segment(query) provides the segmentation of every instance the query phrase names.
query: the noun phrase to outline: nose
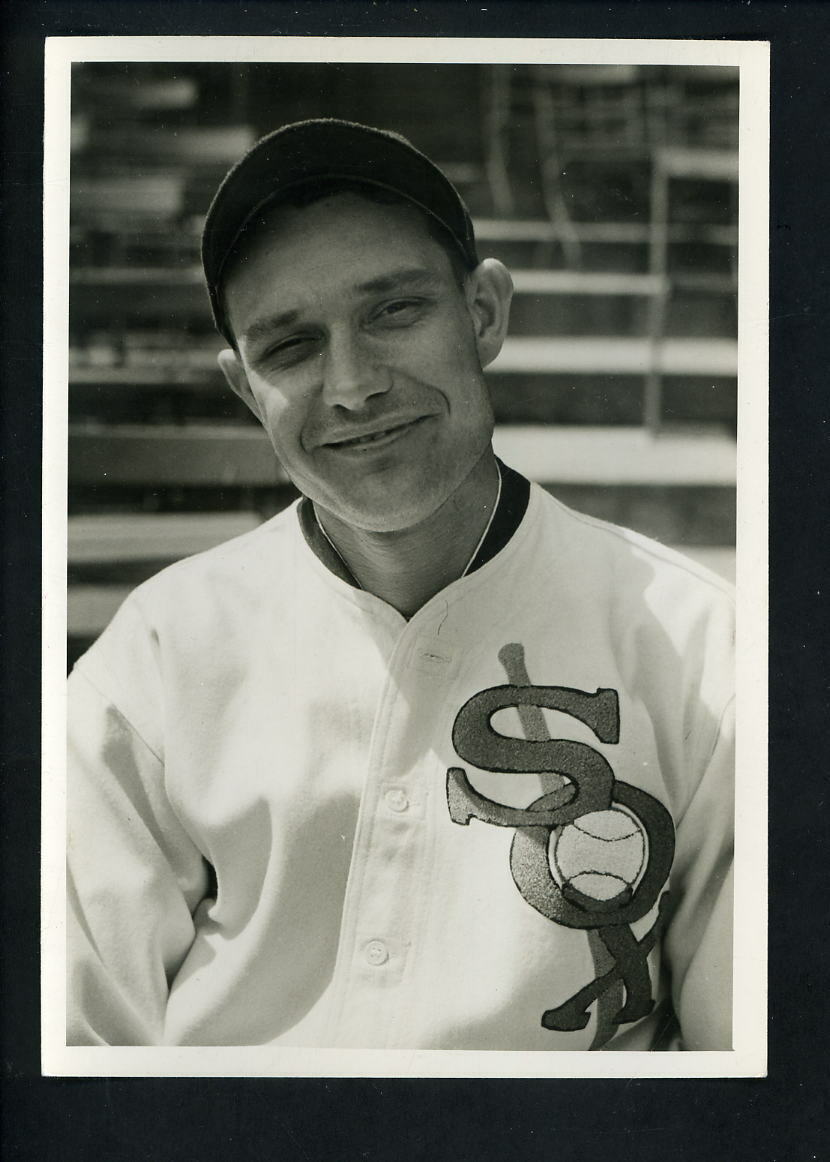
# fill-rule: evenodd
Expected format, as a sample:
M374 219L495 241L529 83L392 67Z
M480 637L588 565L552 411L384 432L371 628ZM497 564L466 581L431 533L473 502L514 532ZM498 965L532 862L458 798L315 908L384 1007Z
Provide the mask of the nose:
M323 373L323 398L332 407L338 406L353 411L360 410L371 396L385 393L391 385L388 370L379 364L360 335L348 330L330 334L325 354Z

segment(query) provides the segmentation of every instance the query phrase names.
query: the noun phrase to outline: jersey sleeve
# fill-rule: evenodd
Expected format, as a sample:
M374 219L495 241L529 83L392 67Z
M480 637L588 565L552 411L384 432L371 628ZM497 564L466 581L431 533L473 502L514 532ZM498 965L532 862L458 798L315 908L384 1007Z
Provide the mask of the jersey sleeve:
M114 627L90 664L78 666L69 679L68 800L68 927L67 1044L149 1045L162 1043L169 986L195 936L193 913L207 892L208 870L204 859L184 829L166 796L163 759L158 744L137 728L104 685L107 653L117 653L121 638L125 663L138 661L136 640L126 641ZM149 677L137 665L131 679L137 688ZM128 670L121 676L125 687L131 682Z
M666 934L665 945L671 967L673 1003L680 1025L682 1050L729 1050L732 1046L731 1022L732 1006L732 867L734 824L734 699L728 706L719 723L715 742L702 776L677 828L676 854L672 877L672 893L677 903Z

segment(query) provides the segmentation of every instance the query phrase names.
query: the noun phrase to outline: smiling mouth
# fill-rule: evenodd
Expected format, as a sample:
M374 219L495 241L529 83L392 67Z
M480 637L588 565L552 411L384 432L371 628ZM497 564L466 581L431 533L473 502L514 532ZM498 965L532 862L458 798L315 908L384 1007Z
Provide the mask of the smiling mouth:
M420 417L413 420L409 420L378 431L348 439L330 442L327 446L335 450L369 448L373 446L391 441L422 423L426 417Z

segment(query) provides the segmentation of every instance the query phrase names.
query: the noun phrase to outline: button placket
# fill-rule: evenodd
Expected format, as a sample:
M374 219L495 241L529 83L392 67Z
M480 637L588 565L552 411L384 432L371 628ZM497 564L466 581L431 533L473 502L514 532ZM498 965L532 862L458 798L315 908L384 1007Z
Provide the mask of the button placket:
M372 939L364 947L364 958L367 963L374 967L380 967L386 964L389 960L389 949L384 941L377 939Z
M390 787L384 793L383 800L386 807L391 811L397 814L402 814L407 812L410 806L410 800L406 793L402 787Z
M407 894L407 886L422 872L426 834L424 823L430 780L424 767L431 765L421 742L414 744L412 719L409 708L416 694L423 703L427 721L434 722L447 684L458 667L460 656L455 646L433 633L421 631L407 642L405 633L389 660L388 683L379 707L355 848L353 865L338 959L342 974L333 997L332 1014L338 1044L384 1044L402 1015L399 1005L391 1001L403 982L413 942L417 942L420 910ZM348 963L344 958L349 924L355 924L349 944Z
M425 675L440 678L446 678L453 670L456 657L454 650L443 643L439 643L434 637L420 638L414 646L411 664L416 671Z

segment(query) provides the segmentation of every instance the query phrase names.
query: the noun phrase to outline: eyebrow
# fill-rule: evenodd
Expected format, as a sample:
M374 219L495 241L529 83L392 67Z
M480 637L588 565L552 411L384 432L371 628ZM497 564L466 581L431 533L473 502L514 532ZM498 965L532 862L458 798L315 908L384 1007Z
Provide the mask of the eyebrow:
M434 273L427 269L420 267L413 267L396 270L358 285L357 291L370 293L391 291L403 287L431 286L435 284L436 280Z
M243 332L241 338L244 338L247 342L254 343L261 339L266 338L281 327L289 326L299 318L299 311L294 309L257 319L253 322Z
M436 277L430 270L420 267L399 269L366 281L357 285L354 290L362 294L385 293L397 290L425 288L436 285ZM271 335L275 330L294 324L300 317L301 313L297 308L255 319L242 334L242 338L252 344Z

